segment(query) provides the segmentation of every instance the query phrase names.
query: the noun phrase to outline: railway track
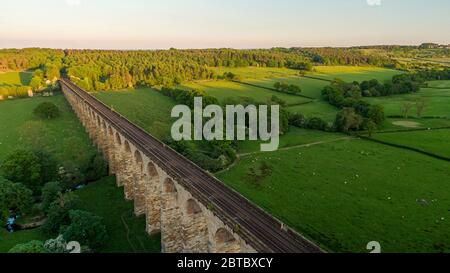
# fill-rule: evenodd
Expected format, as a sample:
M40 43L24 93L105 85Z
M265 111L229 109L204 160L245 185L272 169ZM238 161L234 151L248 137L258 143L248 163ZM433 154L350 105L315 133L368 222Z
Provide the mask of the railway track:
M320 248L299 234L288 228L284 227L282 223L264 211L208 173L125 118L108 107L67 79L63 78L59 81L63 85L86 103L123 135L164 170L174 178L196 198L207 207L212 207L216 216L220 218L223 222L233 228L245 241L259 252L266 253L319 253L323 252Z

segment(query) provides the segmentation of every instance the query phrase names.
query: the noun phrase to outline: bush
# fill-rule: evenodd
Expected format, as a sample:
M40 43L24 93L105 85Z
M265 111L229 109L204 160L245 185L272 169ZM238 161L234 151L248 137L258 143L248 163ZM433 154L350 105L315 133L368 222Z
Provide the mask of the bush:
M102 178L107 175L107 164L102 155L98 154L94 154L90 159L89 162L84 168L83 174L84 173L85 174L85 178L86 182L96 181Z
M18 183L14 183L5 179L0 176L0 226L3 226L5 221L10 215L10 210L12 210L17 214L27 214L31 209L33 202L32 192L23 185Z
M35 115L41 118L48 119L53 119L59 117L61 113L60 112L59 108L53 103L49 102L43 102L36 107L33 112Z
M70 220L69 213L72 210L78 209L80 201L78 196L74 195L73 193L69 193L59 198L52 203L49 208L47 216L47 220L43 226L43 231L47 234L51 235L55 235L59 234L62 228L70 224Z
M31 189L35 195L40 195L41 188L46 181L44 180L52 178L52 173L56 173L55 166L41 158L39 153L25 150L18 150L9 155L1 165L0 170L4 177L12 182L24 184L27 188Z
M9 253L18 254L38 254L47 253L47 252L44 247L44 243L40 241L33 241L26 243L17 245L10 250Z
M58 182L50 182L46 184L45 184L43 188L42 189L42 197L41 195L42 203L42 207L43 211L47 213L50 208L51 204L56 200L57 200L61 193L62 189Z
M63 236L66 241L76 241L83 245L89 246L92 250L97 251L104 245L108 238L106 226L102 222L102 218L91 213L83 211L77 210L73 210L69 212L70 221L70 225L63 229Z

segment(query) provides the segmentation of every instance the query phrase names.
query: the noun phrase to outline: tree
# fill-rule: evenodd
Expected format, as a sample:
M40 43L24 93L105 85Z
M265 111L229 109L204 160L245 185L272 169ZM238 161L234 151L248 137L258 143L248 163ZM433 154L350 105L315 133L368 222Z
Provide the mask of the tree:
M423 98L416 100L416 109L417 117L420 118L421 118L424 111L425 111L426 105L427 104L425 99Z
M61 113L60 112L59 108L53 103L49 102L44 102L40 104L34 109L33 113L37 116L44 119L53 119L59 117Z
M38 195L40 194L40 190L43 184L42 167L39 158L33 152L24 150L18 150L9 155L5 160L1 166L0 170L5 178L13 182L18 183L22 183L34 192L34 194Z
M73 193L69 193L64 195L60 195L57 200L56 200L51 204L47 214L47 220L42 228L45 233L51 235L56 235L60 233L62 227L66 226L70 224L70 220L69 213L72 210L78 209L80 202L79 197Z
M372 137L373 133L378 129L377 124L373 121L369 119L365 119L363 125L364 129L367 130L368 136L371 137Z
M39 76L35 76L31 79L30 83L30 87L35 91L37 91L41 89L42 87L42 78L39 77Z
M23 185L18 183L14 183L5 179L0 176L0 226L3 226L5 221L10 215L10 210L17 214L22 215L26 215L31 209L33 202L32 191L28 189Z
M367 114L364 116L374 122L377 125L379 125L384 122L385 118L384 110L383 106L377 105L371 105L368 107Z
M414 104L409 102L406 102L402 104L401 108L403 116L406 119L408 119L410 111L411 111L414 106Z
M61 194L62 189L58 182L50 182L46 184L45 184L43 188L42 189L42 194L41 198L42 202L42 208L47 214L50 207L51 205L54 201L58 199L58 198Z
M92 250L97 251L105 244L108 238L108 235L106 227L102 222L102 218L91 213L83 211L77 210L73 210L69 212L70 221L70 225L63 229L63 236L66 241L78 241L80 244L89 246Z
M345 108L339 112L336 117L335 124L334 123L335 127L338 131L344 132L348 132L353 129L355 130L359 130L363 122L363 117L356 113L354 108Z

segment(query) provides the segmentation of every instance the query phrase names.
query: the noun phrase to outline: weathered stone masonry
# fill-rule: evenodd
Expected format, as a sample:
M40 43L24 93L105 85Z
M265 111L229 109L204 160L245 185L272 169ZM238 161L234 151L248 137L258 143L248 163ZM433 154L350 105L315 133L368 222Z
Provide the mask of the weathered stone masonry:
M128 139L120 132L120 128L116 128L111 124L79 97L62 84L64 94L94 143L103 154L109 165L109 171L116 176L118 186L123 186L126 200L134 200L135 208L135 215L140 216L145 216L147 224L146 230L150 234L161 233L162 241L162 251L169 253L241 253L252 253L256 251L230 228L226 225L209 209L193 197L191 193L141 151L136 146L133 141Z

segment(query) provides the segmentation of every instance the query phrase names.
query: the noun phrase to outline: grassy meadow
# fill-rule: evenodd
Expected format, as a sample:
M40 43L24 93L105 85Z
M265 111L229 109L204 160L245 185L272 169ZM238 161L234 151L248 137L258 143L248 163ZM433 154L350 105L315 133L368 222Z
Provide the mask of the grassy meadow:
M262 88L250 86L243 84L227 81L201 81L197 82L188 83L181 85L181 88L194 89L201 90L205 92L209 95L217 98L221 102L229 98L244 97L248 97L252 98L258 102L265 102L269 100L274 95L292 105L304 103L310 101L309 99L298 96L282 93Z
M88 162L89 158L96 153L96 149L92 145L87 134L67 102L61 94L53 97L39 97L4 101L0 102L0 144L0 161L4 159L8 154L18 149L43 149L54 155L60 163L74 163L78 165L82 165ZM42 102L51 102L58 106L61 112L61 116L53 120L44 120L37 117L33 114L33 110Z
M172 100L153 89L147 88L142 89L118 91L110 92L101 92L93 94L95 97L125 116L130 120L155 136L162 139L170 134L171 125L173 121L171 118L171 111L175 104Z
M30 82L32 77L32 73L28 72L3 72L5 73L0 72L0 87L5 86L25 86L29 85Z
M411 104L415 105L418 100L424 100L426 104L425 110L422 115L424 117L443 117L450 118L450 89L438 89L422 88L419 92L412 94L398 95L386 97L370 98L365 98L369 103L381 105L385 108L385 112L386 116L403 116L402 112L404 104ZM417 117L416 111L416 107L413 107L408 115L411 117Z
M450 217L448 210L450 206L448 195L450 186L444 183L450 175L448 163L419 153L349 137L343 134L291 128L290 132L280 138L280 150L272 153L259 153L260 142L245 141L238 144L239 160L227 170L217 174L218 178L287 224L330 251L343 252L367 252L366 246L369 241L380 241L384 252L450 252L450 243L446 243ZM289 106L288 111L301 113L309 117L320 117L329 122L333 122L338 109L321 100L320 94L327 81L297 77L297 71L274 68L237 68L231 69L217 68L218 74L230 71L244 77L242 81L270 88L277 80L300 84L306 95L317 98L313 100L279 93L266 89L225 81L202 81L182 84L186 88L198 88L221 100L231 97L251 97L263 102L275 94L291 104L312 101L307 104ZM100 92L93 95L160 139L169 134L172 122L170 112L175 103L155 90L146 88L128 91ZM414 103L419 98L426 97L427 104L424 115L431 118L417 118L413 109L409 119L388 117L381 131L444 127L450 125L450 120L446 119L450 114L447 100L449 93L444 82L431 82L437 89L422 89L419 93L381 98L367 98L368 102L385 106L387 116L401 116L401 106L406 102ZM418 131L374 134L373 138L417 148L447 156L449 152L442 145L444 139L449 139L448 130ZM378 78L381 82L400 72L391 70L374 68L335 67L326 69L320 68L315 74L331 79L339 77L349 81ZM111 222L119 243L107 245L105 252L115 252L120 246L132 251L141 244L145 250L157 249L157 239L151 237L148 242L143 234L125 241L119 222ZM255 184L249 182L248 174L251 168L258 169L263 161L269 164L272 173ZM97 190L105 197L113 194L106 181L89 187L104 186L84 195L93 201ZM109 211L101 205L95 213L102 214ZM118 221L116 215L107 221ZM128 219L125 208L122 216ZM141 224L136 224L137 233ZM27 236L40 236L32 233Z
M411 133L411 132L383 133L373 135L373 139L381 140L387 142L414 148L418 149L438 155L450 158L450 145L443 145L446 140L450 140L450 129L434 130L420 131Z
M450 243L446 243L448 239L450 199L448 195L450 184L443 182L448 180L450 173L448 162L436 160L420 154L360 140L345 140L329 143L242 157L239 163L229 171L217 175L220 179L269 212L328 250L342 252L366 252L366 244L371 241L380 241L384 252L431 252L450 251ZM257 185L250 183L247 178L250 168L257 168L264 161L272 167L272 174L265 178Z
M368 67L346 66L318 66L313 73L308 75L327 80L333 80L337 78L349 82L357 81L358 82L363 82L361 81L376 79L382 82L392 79L393 76L398 75L403 73L403 72L396 70L374 67Z

